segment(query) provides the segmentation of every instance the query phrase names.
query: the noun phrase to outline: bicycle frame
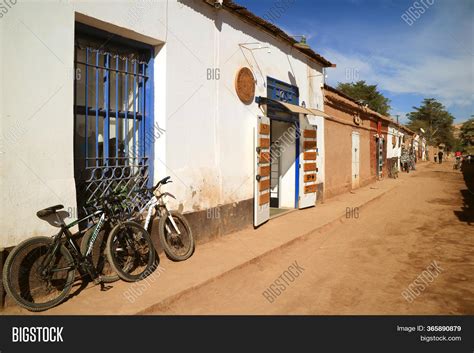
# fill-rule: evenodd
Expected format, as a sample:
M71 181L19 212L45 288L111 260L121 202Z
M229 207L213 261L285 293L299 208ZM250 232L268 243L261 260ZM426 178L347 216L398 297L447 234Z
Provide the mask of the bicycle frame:
M175 198L173 195L167 192L163 193L159 192L161 186L156 189L157 195L153 194L151 198L146 204L138 213L140 215L146 210L147 212L145 220L144 227L147 231L149 226L152 216L154 212L157 208L165 208L166 215L169 219L175 230L177 234L182 235L178 228L173 218L170 213L164 200L164 196L170 196ZM171 232L167 224L164 224L168 232Z
M47 263L48 265L59 248L61 244L61 241L63 234L70 247L73 258L75 263L68 267L51 270L53 272L57 272L67 270L78 267L85 262L87 271L95 279L96 274L87 258L90 252L105 219L105 214L101 209L81 219L74 221L67 225L61 220L61 225L60 230L53 238L53 245L50 249L50 251L41 264L42 271L43 275ZM77 245L73 239L73 235L69 229L82 222L90 219L99 215L101 216L94 232L86 254L82 255Z
M138 213L141 214L146 210L147 210L146 218L144 224L144 228L148 230L148 226L149 224L155 208L158 207L158 200L157 198L154 194L152 197L146 204Z

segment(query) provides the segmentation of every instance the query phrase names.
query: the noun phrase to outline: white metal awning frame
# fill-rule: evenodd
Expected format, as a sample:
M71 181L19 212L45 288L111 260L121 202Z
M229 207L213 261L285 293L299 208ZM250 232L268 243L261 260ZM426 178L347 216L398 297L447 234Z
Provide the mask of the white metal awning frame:
M313 108L308 108L289 103L276 100L265 97L257 97L256 101L259 105L265 105L269 103L277 104L283 107L288 111L292 113L301 114L305 114L312 125L315 125L311 121L310 116L317 117L329 118L330 116L324 112L320 110Z

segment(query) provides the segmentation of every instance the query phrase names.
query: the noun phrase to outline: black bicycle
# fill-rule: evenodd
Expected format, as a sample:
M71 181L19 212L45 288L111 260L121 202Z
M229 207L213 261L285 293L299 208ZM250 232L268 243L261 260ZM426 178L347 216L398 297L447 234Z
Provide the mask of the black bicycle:
M95 246L91 245L90 241L95 238L94 233L89 237L90 231L84 236L80 251L84 253L83 249L92 249L91 259L96 267L101 270L102 276L106 276L106 280L114 280L119 278L125 281L134 282L142 279L149 275L155 268L156 253L149 232L138 223L130 219L129 211L127 208L128 200L126 196L117 193L113 193L105 200L109 200L103 206L107 211L109 221L98 234L100 241L95 243Z
M149 234L138 224L131 222L121 222L114 209L113 204L117 202L117 198L102 198L102 207L96 211L67 225L63 220L69 216L62 205L53 206L36 212L39 218L60 229L58 233L52 237L44 237L40 236L28 239L17 245L9 255L5 263L3 273L3 282L7 293L21 306L31 311L43 311L58 305L67 297L76 279L76 270L84 277L89 277L96 284L100 284L102 290L107 289L104 283L115 281L119 276L136 280L140 279L149 273L155 261L155 253ZM104 246L96 246L99 235L105 224L110 224L115 221L117 223L109 235L121 240L121 244L127 243L122 249L116 249L120 253L114 254L105 247L106 257L104 253ZM82 252L78 247L70 230L75 225L98 218L97 222L93 225L94 229L81 244ZM144 252L147 247L146 265L143 269ZM100 243L109 244L108 239L103 238ZM139 249L141 258L135 259ZM128 253L123 255L123 249ZM127 261L120 261L125 257Z

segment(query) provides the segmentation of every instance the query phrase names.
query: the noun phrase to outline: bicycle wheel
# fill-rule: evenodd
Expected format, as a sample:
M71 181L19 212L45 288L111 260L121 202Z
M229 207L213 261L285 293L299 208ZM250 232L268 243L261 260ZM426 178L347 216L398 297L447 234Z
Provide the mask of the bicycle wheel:
M54 307L63 301L69 293L73 284L75 277L75 272L74 261L68 249L62 245L51 255L52 239L47 237L35 237L22 242L14 248L7 258L3 271L3 281L7 294L11 296L17 304L31 311L42 311Z
M107 242L106 253L110 264L120 278L126 281L132 282L140 280L152 273L155 268L155 251L149 234L140 224L130 221L126 221L114 227L109 236Z
M109 262L106 254L107 240L109 233L109 228L107 224L98 234L95 240L90 253L88 256L101 278L103 283L109 283L117 281L119 277ZM95 227L93 227L87 230L82 239L81 244L81 254L85 256L88 250Z
M172 210L170 213L180 233L180 234L177 233L169 217L161 217L159 223L159 235L161 243L167 256L174 261L182 261L188 259L193 253L195 244L191 229L188 222L182 214Z

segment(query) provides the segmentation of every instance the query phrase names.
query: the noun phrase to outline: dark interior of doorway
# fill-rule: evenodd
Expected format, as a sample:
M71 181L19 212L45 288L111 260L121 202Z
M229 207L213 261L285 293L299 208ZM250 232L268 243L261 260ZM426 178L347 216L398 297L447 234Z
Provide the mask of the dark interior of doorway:
M271 119L270 123L271 127L270 134L271 143L270 150L271 160L270 185L270 218L277 216L292 210L294 208L284 207L281 206L281 195L282 191L281 178L287 171L283 162L283 154L289 152L289 149L294 149L294 147L288 143L288 140L283 137L283 133L292 125L290 122Z

